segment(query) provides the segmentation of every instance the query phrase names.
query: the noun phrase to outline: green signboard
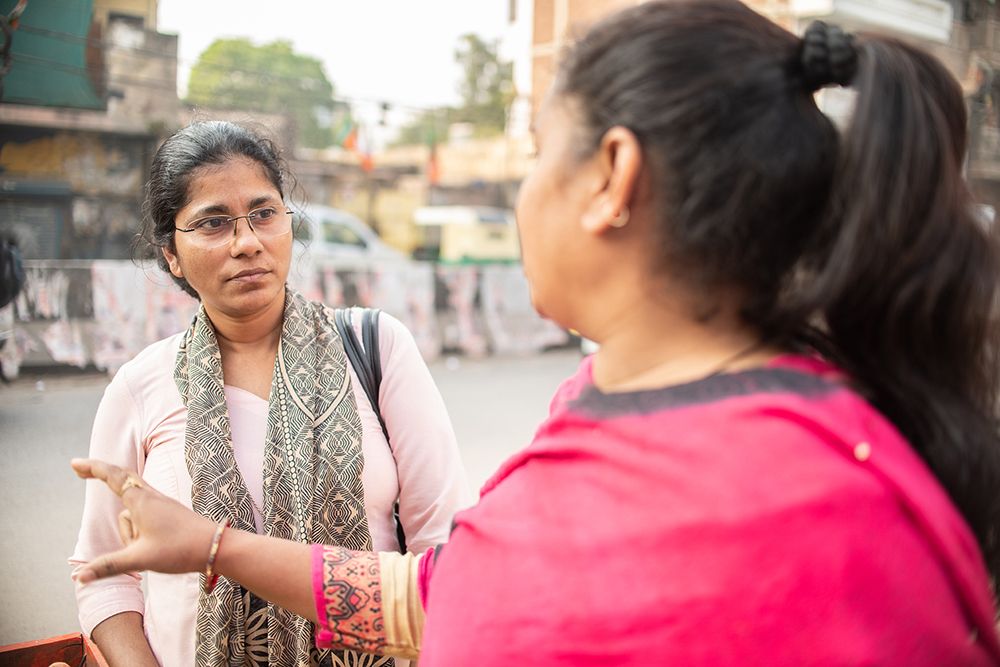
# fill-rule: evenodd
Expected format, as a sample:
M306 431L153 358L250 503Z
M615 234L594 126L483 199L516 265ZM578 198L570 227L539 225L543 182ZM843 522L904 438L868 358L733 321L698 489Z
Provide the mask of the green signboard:
M0 50L8 44L9 69L2 79L2 103L104 110L107 102L103 96L103 46L99 29L92 30L93 0L28 0L15 26L10 32L0 32ZM0 0L0 15L8 16L19 0ZM0 71L6 69L0 62Z

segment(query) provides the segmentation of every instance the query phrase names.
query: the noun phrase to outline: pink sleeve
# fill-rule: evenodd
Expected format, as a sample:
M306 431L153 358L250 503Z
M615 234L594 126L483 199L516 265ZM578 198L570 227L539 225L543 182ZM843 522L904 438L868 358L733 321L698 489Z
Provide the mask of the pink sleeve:
M323 554L324 544L312 544L312 579L314 600L318 621L315 630L315 643L318 648L327 648L331 646L334 635L328 628L328 622L326 618L326 609L325 586L323 574Z
M407 538L407 550L419 554L447 540L455 513L472 505L473 499L459 452L455 435L443 400L411 334L399 320L383 312L380 316L379 337L383 378L380 390L379 405L390 436L392 453L396 463L400 487L399 508L400 520Z
M421 559L419 566L418 589L421 604L426 610L427 602L427 594L431 577L438 557L445 544L441 544L433 549L428 551Z
M140 422L139 411L128 385L127 369L123 367L108 386L98 408L93 427L89 456L142 472L144 457L138 426ZM84 511L78 542L69 562L74 568L72 576L75 583L80 567L97 556L124 547L117 529L117 516L124 508L119 498L102 482L91 480L86 483ZM133 611L143 614L145 610L144 598L140 585L141 576L137 573L130 573L99 580L86 585L75 584L80 626L88 637L99 623L116 614Z

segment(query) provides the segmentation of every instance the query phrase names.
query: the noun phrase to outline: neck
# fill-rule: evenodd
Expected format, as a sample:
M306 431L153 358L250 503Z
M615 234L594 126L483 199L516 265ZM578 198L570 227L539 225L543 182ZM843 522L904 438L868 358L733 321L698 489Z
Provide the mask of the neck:
M206 311L213 325L221 353L225 358L227 353L255 351L277 350L283 326L284 304L283 298L263 309L248 315L225 313L214 309L206 304Z
M607 392L620 392L659 388L698 380L713 374L760 366L782 351L778 348L761 345L759 331L741 321L736 308L723 307L718 314L705 322L693 317L680 299L634 298L630 300L608 300L603 302L622 304L602 320L606 323L595 339L601 346L594 359L593 377L596 387Z

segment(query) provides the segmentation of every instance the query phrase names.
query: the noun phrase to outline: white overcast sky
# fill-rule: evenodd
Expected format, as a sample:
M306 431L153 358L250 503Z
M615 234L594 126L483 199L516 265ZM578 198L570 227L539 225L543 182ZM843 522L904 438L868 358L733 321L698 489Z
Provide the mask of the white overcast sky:
M509 0L242 0L233 3L216 0L159 0L158 32L179 34L179 86L184 93L191 66L215 39L225 37L248 37L257 45L280 39L292 41L295 52L320 59L334 87L336 96L371 101L374 108L382 100L398 105L429 107L458 104L459 97L455 89L462 72L453 57L459 36L473 32L488 40L501 38L507 29ZM388 120L394 124L403 120L399 111ZM372 116L361 107L361 114Z

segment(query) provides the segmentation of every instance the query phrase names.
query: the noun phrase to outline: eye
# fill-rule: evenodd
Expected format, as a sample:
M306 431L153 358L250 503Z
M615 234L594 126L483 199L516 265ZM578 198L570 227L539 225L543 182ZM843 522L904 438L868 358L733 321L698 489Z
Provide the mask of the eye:
M229 223L229 218L222 216L214 216L199 219L193 222L189 228L207 231L215 231L226 227Z
M251 215L255 220L265 221L270 219L274 217L277 213L276 209L272 207L266 207L264 208L258 209L252 212Z

